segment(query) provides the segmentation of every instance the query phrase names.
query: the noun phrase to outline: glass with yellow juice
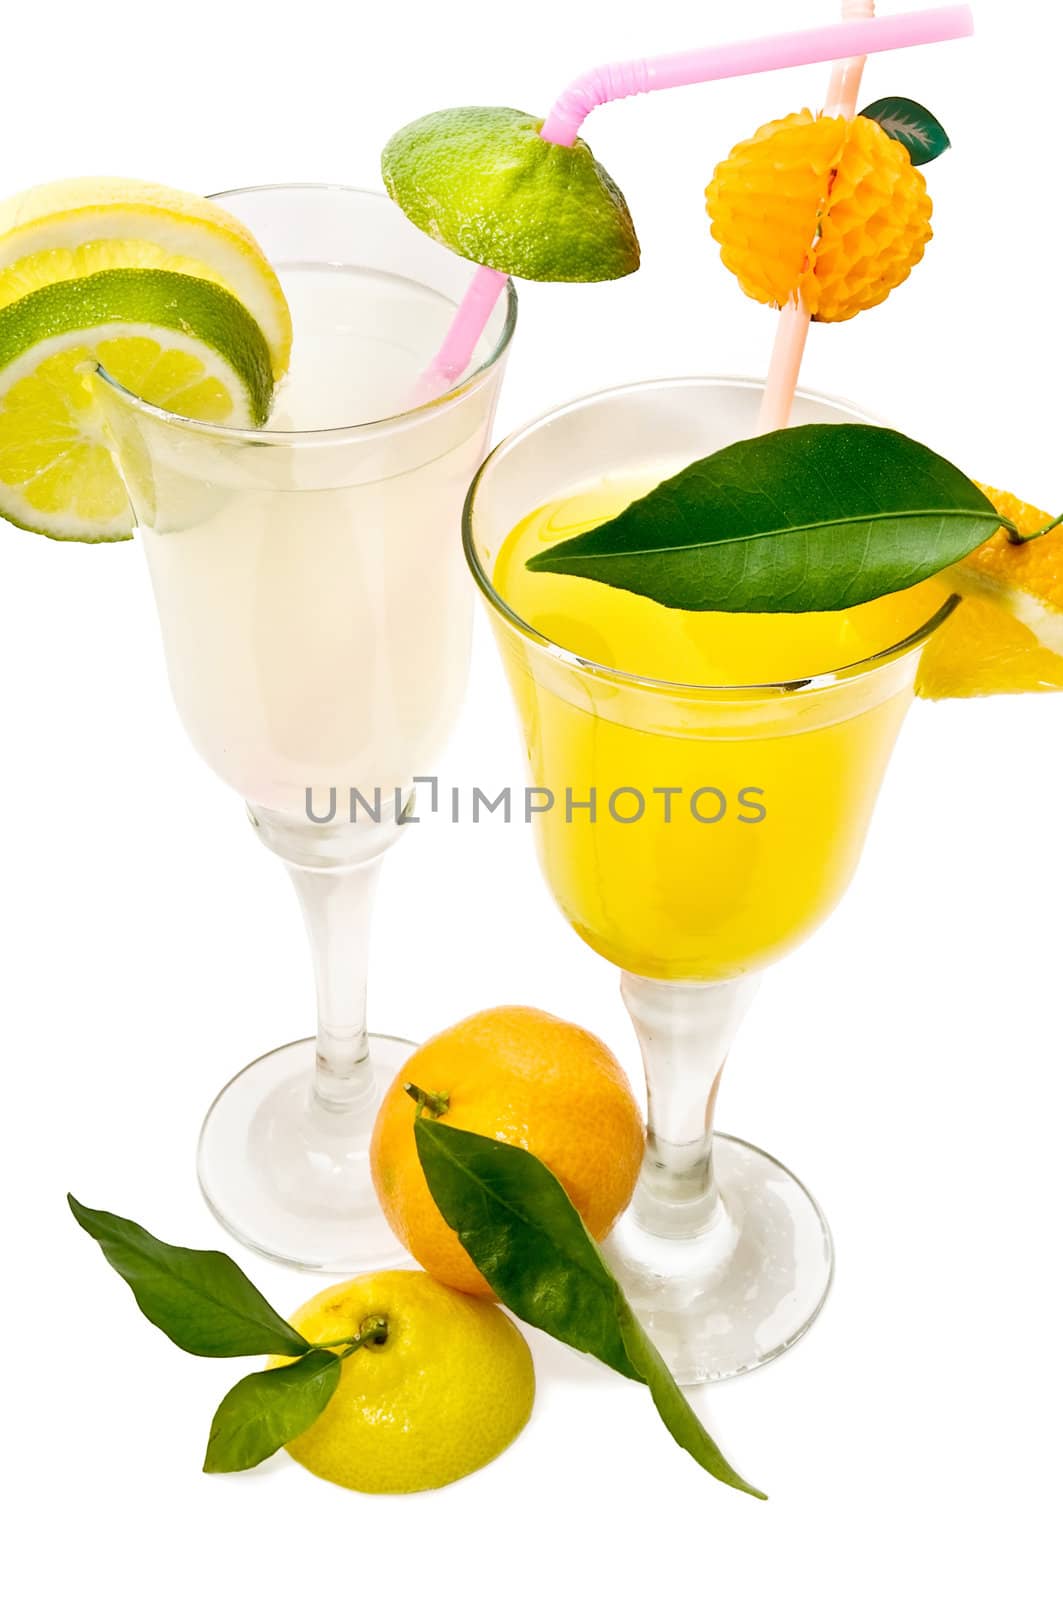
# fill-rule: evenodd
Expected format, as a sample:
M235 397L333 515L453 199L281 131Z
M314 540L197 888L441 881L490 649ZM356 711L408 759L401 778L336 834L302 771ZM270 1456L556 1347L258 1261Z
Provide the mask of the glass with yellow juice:
M711 1131L719 1072L760 970L800 942L831 912L853 875L891 750L911 700L921 645L949 609L948 589L937 581L843 612L753 615L679 611L591 580L527 570L526 561L545 547L597 526L686 465L754 432L760 386L739 381L687 380L634 386L581 401L517 434L494 452L474 484L466 508L466 555L487 598L524 732L540 862L559 907L586 942L621 969L623 992L641 1041L649 1094L648 1152L636 1197L606 1249L630 1296L681 1381L694 1382L747 1370L781 1353L806 1329L824 1300L832 1272L829 1234L815 1203L795 1178L764 1153ZM864 420L836 403L801 395L795 423Z
M545 874L567 918L594 949L627 971L659 979L710 981L737 977L775 960L808 934L834 906L855 868L883 772L912 693L912 674L906 661L871 676L859 669L844 685L802 686L803 681L887 649L936 609L926 594L893 596L849 612L754 616L670 611L645 598L584 579L527 571L524 563L540 549L603 523L670 473L670 465L645 478L612 477L534 510L509 534L496 559L492 580L499 595L528 625L566 650L615 670L612 674L577 673L533 660L521 643L505 652L526 732L532 782L549 790L554 802L539 819L538 838Z

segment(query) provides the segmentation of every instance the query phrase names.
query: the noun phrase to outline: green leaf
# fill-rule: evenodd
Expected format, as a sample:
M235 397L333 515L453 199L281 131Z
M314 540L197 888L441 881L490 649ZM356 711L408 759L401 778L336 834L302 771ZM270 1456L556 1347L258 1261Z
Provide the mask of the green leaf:
M645 1383L673 1437L715 1478L759 1498L766 1498L731 1468L691 1408L634 1315L621 1290L559 1181L539 1159L527 1151L420 1116L414 1124L418 1153L430 1190L444 1217L498 1297L518 1317L572 1347L593 1355L626 1377Z
M796 612L844 609L913 585L964 558L996 531L1003 521L986 495L960 471L928 448L892 430L857 424L816 424L777 431L736 443L687 467L601 526L541 551L527 562L528 569L583 577L649 597L665 606L691 611Z
M639 1378L627 1352L615 1309L616 1286L597 1247L558 1181L544 1164L516 1148L421 1116L414 1123L419 1158L437 1206L493 1289L522 1320L597 1358L627 1378Z
M621 1322L626 1348L643 1381L647 1384L659 1414L675 1441L715 1478L758 1499L767 1499L766 1495L748 1483L730 1465L689 1404L660 1353L650 1340L617 1286L617 1292L621 1300Z
M932 113L919 103L903 97L891 96L876 100L859 114L878 123L889 136L906 147L914 167L931 162L950 148L951 141L942 125Z
M335 1392L341 1373L341 1359L330 1351L316 1350L289 1365L251 1374L238 1382L223 1398L213 1418L203 1469L207 1473L237 1472L254 1466L275 1453L281 1447L307 1430L322 1412Z
M83 1206L70 1194L69 1205L80 1226L98 1242L108 1262L129 1285L143 1314L178 1346L189 1353L211 1357L274 1354L300 1356L310 1348L306 1340L278 1315L232 1259L221 1252L196 1250L167 1245L130 1220Z
M417 227L465 258L513 276L541 281L588 282L620 278L637 270L640 258L639 244L624 195L581 138L570 148L540 138L541 118L504 106L461 106L431 113L397 131L383 150L381 165L386 191Z

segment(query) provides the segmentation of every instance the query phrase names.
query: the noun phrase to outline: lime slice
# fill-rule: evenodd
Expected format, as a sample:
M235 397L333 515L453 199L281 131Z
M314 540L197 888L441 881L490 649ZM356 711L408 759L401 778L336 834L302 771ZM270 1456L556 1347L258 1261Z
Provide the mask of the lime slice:
M641 253L624 195L581 139L570 149L543 140L539 135L542 119L505 107L464 107L435 112L404 127L387 143L382 158L382 174L388 193L417 227L465 258L513 276L542 281L587 282L619 278L637 270Z
M270 348L274 377L279 379L287 369L292 341L291 317L274 269L247 228L214 202L165 186L130 179L84 178L43 184L0 204L0 308L49 284L113 269L147 269L177 272L218 284L237 297L260 326Z
M0 514L16 524L54 538L96 542L129 538L133 524L128 498L115 465L93 385L96 363L142 399L189 418L232 426L260 426L268 416L274 386L269 351L261 329L239 300L216 284L169 271L114 270L51 284L0 310Z

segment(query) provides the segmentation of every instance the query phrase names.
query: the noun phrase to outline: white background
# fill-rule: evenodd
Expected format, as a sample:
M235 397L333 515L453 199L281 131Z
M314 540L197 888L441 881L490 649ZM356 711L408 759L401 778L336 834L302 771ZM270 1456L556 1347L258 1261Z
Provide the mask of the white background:
M446 1491L410 1501L360 1498L316 1481L285 1459L226 1481L198 1473L209 1418L221 1391L244 1369L184 1357L148 1324L64 1208L66 1188L185 1244L225 1245L196 1191L192 1153L201 1112L221 1082L258 1053L309 1030L312 1003L301 926L283 872L255 843L238 803L192 756L171 706L143 563L135 547L70 548L0 529L0 677L6 766L1 944L6 1096L4 1444L16 1484L6 1554L29 1563L19 1593L350 1595L692 1592L732 1596L1049 1595L1058 1579L1060 1009L1062 699L917 705L905 730L855 887L828 927L770 978L731 1059L720 1120L791 1163L820 1197L837 1235L837 1286L809 1339L767 1371L702 1393L696 1402L729 1453L773 1498L762 1506L715 1485L669 1442L641 1391L535 1339L540 1389L533 1423L498 1464ZM419 6L96 3L79 8L21 7L5 20L3 191L75 172L136 173L202 192L269 180L332 180L375 187L377 150L397 125L441 104L499 101L541 113L566 79L595 61L833 19L825 0L759 0L726 9L684 1L462 0ZM938 235L909 285L856 323L813 329L805 380L884 414L981 477L1060 510L1060 260L1058 65L1046 0L980 0L978 41L871 61L865 99L900 91L930 104L953 134L954 150L928 170ZM822 98L826 68L618 104L593 116L588 138L626 190L644 243L644 270L616 286L528 288L500 419L502 432L556 401L635 376L764 370L774 318L743 298L716 258L700 200L714 162L763 121ZM417 1038L490 1003L531 1001L597 1029L636 1070L614 975L568 931L539 880L528 833L496 821L473 828L417 827L389 862L375 935L370 1022ZM461 785L521 782L520 748L496 661L481 628L469 703L442 772ZM293 1310L316 1284L235 1250L280 1308Z

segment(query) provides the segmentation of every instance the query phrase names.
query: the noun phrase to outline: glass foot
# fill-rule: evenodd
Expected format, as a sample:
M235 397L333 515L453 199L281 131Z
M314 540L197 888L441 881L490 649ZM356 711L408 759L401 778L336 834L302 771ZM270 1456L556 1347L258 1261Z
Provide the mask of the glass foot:
M297 1267L350 1275L403 1264L409 1259L380 1212L369 1169L369 1143L380 1097L415 1047L410 1041L373 1034L368 1041L376 1091L354 1107L336 1111L312 1096L316 1048L314 1039L296 1041L262 1056L233 1078L214 1101L203 1124L198 1151L198 1180L211 1211L237 1240L266 1257Z
M765 1364L792 1346L807 1330L823 1306L832 1279L833 1253L828 1225L813 1198L793 1174L766 1153L738 1138L715 1134L712 1160L721 1201L704 1231L688 1238L650 1231L638 1219L638 1196L602 1247L633 1308L682 1386L729 1378ZM664 1229L668 1220L657 1211L654 1224ZM673 1208L678 1233L681 1209Z

